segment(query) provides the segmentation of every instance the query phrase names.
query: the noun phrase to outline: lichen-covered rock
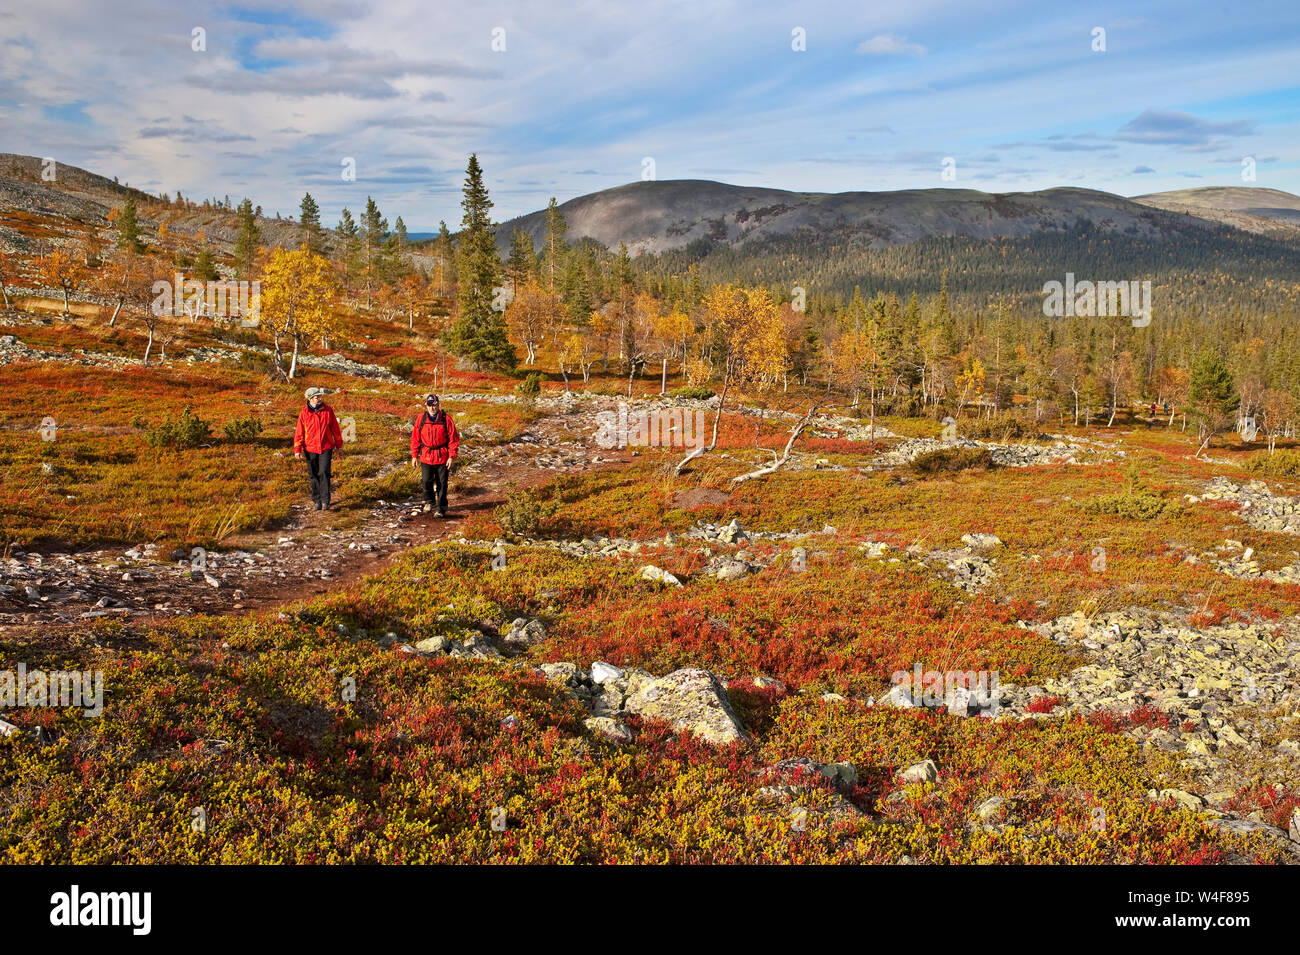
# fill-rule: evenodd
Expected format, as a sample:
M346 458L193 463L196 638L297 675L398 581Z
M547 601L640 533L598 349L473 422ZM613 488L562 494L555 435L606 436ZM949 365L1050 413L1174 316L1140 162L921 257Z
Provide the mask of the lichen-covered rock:
M900 779L905 782L912 783L935 782L938 777L937 765L932 760L928 759L908 767L900 773Z
M750 739L732 708L726 692L713 674L703 669L687 668L642 682L626 699L626 710L647 719L661 720L680 730L684 729L699 737L716 744L726 744Z
M633 741L633 734L629 727L613 718L601 716L586 718L584 725L590 730L616 742L623 743L629 743Z
M523 618L516 618L507 632L502 637L503 643L513 648L522 650L541 642L546 638L546 629L540 620L527 620Z
M663 582L663 583L674 586L682 586L681 582L676 576L671 573L653 565L647 565L641 569L640 575L643 579Z
M444 653L450 652L456 645L450 638L444 635L433 636L420 641L415 644L415 648L418 652L427 654Z

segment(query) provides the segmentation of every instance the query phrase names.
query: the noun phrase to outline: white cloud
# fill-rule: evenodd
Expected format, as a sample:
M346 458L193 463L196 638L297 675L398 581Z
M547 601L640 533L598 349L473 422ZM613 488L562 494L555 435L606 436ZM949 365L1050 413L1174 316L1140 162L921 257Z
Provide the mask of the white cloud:
M859 44L856 50L857 54L868 55L900 55L921 56L927 52L927 48L919 44L909 42L906 38L893 34L881 34Z

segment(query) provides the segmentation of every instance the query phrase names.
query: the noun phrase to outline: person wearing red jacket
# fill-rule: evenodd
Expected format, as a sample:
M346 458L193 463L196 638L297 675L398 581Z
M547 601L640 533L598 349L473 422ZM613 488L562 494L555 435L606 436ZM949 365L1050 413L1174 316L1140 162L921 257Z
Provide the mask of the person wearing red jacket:
M316 510L328 510L330 506L331 461L333 454L341 448L343 441L339 423L332 408L323 402L324 389L312 387L305 392L306 405L299 414L295 434L293 447L295 458L301 460L305 453L308 464L311 491Z
M440 517L446 517L448 478L458 452L460 438L452 419L441 410L438 395L426 395L425 410L414 425L411 437L411 462L413 467L418 463L421 468L422 486L425 498L423 511L428 512L436 505Z

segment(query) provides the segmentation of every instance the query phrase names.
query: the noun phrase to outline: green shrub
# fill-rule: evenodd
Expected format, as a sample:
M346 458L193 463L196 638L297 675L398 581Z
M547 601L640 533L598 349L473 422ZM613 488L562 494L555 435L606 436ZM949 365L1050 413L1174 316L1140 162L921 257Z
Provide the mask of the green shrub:
M1167 499L1147 491L1133 493L1126 491L1096 497L1082 504L1083 508L1087 513L1113 515L1138 520L1151 520L1166 516L1175 516L1182 510L1179 502Z
M196 448L211 438L211 424L194 415L191 408L187 406L184 410L181 417L165 420L148 432L146 438L149 445L153 447L180 450Z
M512 539L535 538L540 534L544 522L554 514L558 506L556 502L542 499L536 491L529 489L518 489L512 485L506 496L506 502L495 509L495 516L506 536Z
M1144 481L1138 464L1134 461L1123 467L1127 483L1122 491L1095 497L1081 505L1087 513L1113 515L1136 520L1151 520L1167 516L1175 516L1181 512L1181 503L1176 500L1169 500L1148 489Z
M704 385L688 385L674 389L669 392L670 397L693 400L706 400L713 397L716 392Z
M1270 455L1266 452L1261 452L1251 455L1245 462L1246 469L1256 475L1279 477L1287 477L1300 475L1300 450L1281 450Z
M239 354L238 365L241 369L261 374L269 374L271 370L272 358L256 352L242 351Z
M263 424L253 416L248 418L236 419L227 423L224 428L225 437L227 442L237 444L246 444L254 442L263 431Z
M1006 415L985 419L974 419L960 423L960 433L966 438L1004 442L1013 440L1039 438L1040 434L1038 429L1032 422L1017 416Z
M525 408L530 410L534 408L541 391L541 375L537 373L530 373L515 389Z
M967 470L988 470L993 468L992 452L987 449L975 447L953 447L949 448L939 448L919 454L909 464L913 473L919 476Z
M415 358L404 356L400 356L391 360L388 367L390 372L397 377L410 380L416 364Z

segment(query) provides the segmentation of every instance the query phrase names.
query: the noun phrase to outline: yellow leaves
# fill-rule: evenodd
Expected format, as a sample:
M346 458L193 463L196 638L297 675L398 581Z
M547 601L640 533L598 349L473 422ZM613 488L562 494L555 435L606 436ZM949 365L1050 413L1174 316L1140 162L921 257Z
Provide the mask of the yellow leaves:
M968 366L958 377L957 382L964 390L972 390L979 391L984 385L986 378L986 371L984 365L978 358L971 360Z
M671 343L675 344L684 342L694 334L694 326L689 316L678 310L675 310L666 315L656 315L652 322L653 334L666 343Z
M531 346L546 336L559 323L562 307L560 296L546 289L532 277L515 289L513 298L506 308L506 321L513 335L531 351Z
M261 318L277 332L308 337L332 332L338 322L333 307L337 289L336 278L328 260L312 252L305 245L296 250L274 248L263 270L261 281Z
M727 345L728 369L738 382L766 383L775 380L785 367L788 356L781 313L766 289L747 289L729 284L715 288L705 295L703 302L711 328L724 339Z
M86 270L79 257L70 255L61 249L56 249L38 260L38 269L42 283L48 286L63 289L74 289L86 275Z

